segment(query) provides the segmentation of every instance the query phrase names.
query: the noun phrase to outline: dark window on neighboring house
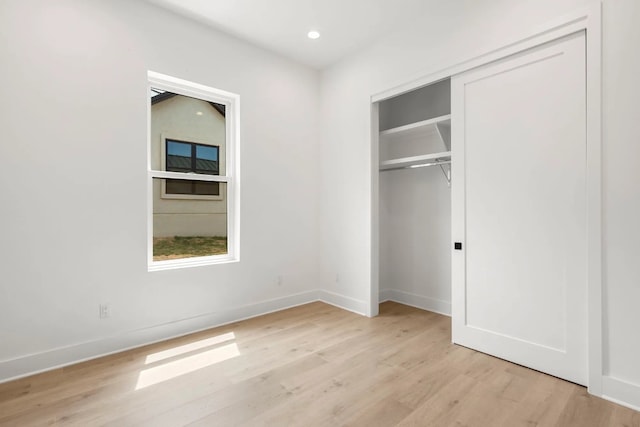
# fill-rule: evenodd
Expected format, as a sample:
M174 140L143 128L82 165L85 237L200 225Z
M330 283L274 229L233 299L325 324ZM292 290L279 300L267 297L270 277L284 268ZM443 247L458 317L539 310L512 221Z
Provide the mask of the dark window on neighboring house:
M181 141L166 139L166 170L173 172L194 173L212 175L219 175L219 147ZM166 184L166 194L195 195L211 195L216 196L220 195L219 182L213 182L167 179Z

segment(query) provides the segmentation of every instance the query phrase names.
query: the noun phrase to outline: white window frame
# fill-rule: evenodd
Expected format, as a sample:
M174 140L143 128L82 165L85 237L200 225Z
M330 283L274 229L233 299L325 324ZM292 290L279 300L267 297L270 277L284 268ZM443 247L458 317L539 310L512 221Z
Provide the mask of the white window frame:
M220 104L225 106L225 130L226 134L225 145L226 175L211 175L164 171L152 169L151 154L151 104L147 100L147 236L148 245L147 249L148 271L155 271L226 263L239 261L240 221L240 181L239 155L240 133L239 122L240 100L239 95L207 86L148 70L148 80L147 95L151 87ZM153 261L153 182L154 178L176 179L221 182L226 183L227 219L227 254L188 258L173 260Z

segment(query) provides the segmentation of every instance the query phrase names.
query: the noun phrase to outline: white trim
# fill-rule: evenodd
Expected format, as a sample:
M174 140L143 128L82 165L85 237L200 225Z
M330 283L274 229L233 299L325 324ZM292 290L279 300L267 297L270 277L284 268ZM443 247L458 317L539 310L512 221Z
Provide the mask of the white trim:
M521 35L500 46L486 48L481 55L465 59L432 73L424 73L414 78L375 92L370 96L372 104L416 89L488 63L586 29L587 59L587 171L588 247L589 355L589 392L595 395L602 395L603 362L602 353L602 178L601 162L602 158L602 36L601 10L602 5L600 0L591 0L590 6L558 18L532 31L523 31ZM379 240L377 194L379 190L377 165L373 164L371 169L372 177L372 223L373 229L372 242ZM379 141L375 133L371 137L372 157L378 154ZM372 275L371 294L377 296L379 286L376 276ZM379 269L379 254L372 254L372 271ZM375 301L372 297L372 307L368 310L373 313ZM372 244L372 251L378 249ZM454 166L459 159L455 159Z
M594 2L587 19L586 31L587 105L587 166L586 170L587 188L587 259L588 303L588 391L595 395L603 395L603 376L604 372L602 328L603 316L603 299L602 295L603 283L602 265L603 261L602 249L602 89L602 6L599 0Z
M187 173L180 172L160 171L156 171L152 170L147 172L150 178L174 179L189 180L197 181L220 182L230 182L231 180L228 176L210 175L205 174Z
M147 174L147 202L146 206L147 212L147 233L146 237L147 243L147 267L151 265L153 261L153 237L154 233L153 228L153 213L154 193L152 176L147 172L152 170L152 152L151 129L151 108L150 101L147 101L147 110L146 108L147 118L146 128L147 136L146 152ZM149 78L152 72L148 72L147 80L147 84L145 96L149 97L149 89L150 85ZM4 377L0 373L0 378Z
M324 290L318 290L318 300L337 307L363 316L372 317L368 313L368 302L364 300L360 300L330 291Z
M451 317L451 303L447 301L411 293L394 289L387 289L379 292L379 302L392 301L424 310L448 316Z
M148 229L147 244L148 250L147 263L148 271L156 271L160 270L209 265L240 261L240 235L240 126L239 122L240 108L240 102L239 95L148 70L148 91L152 87L224 105L226 110L225 121L225 175L209 175L162 171L151 169L151 140L150 136L151 116L151 107L149 102L147 117L147 152L148 180L147 215ZM160 261L153 261L153 178L185 179L203 181L226 182L227 220L227 254L221 255L174 260Z
M380 207L379 202L379 175L378 171L379 167L379 103L372 103L370 114L371 119L370 130L371 148L370 152L371 170L376 172L372 173L371 182L371 251L371 268L370 272L371 276L371 285L369 297L369 306L367 312L368 316L373 317L379 315L379 304L378 300L379 286L379 214Z
M240 206L241 194L241 177L240 158L241 148L240 125L240 96L236 94L230 107L231 114L227 114L226 129L226 174L234 179L227 184L228 215L227 219L228 223L228 233L234 238L228 239L227 246L228 253L235 261L240 261L240 243L241 239L240 222L241 204ZM233 146L229 147L229 141L233 141Z
M153 261L153 263L148 266L148 271L151 272L177 269L194 267L230 263L239 261L228 253L226 254L197 257L184 258L172 260ZM228 238L227 242L229 242Z
M154 326L129 331L116 335L61 347L12 359L0 360L0 383L6 382L90 360L187 335L294 307L319 301L363 316L367 306L367 302L324 290L311 290L303 292L204 314L185 319L181 319Z
M602 376L602 398L630 408L637 411L640 411L640 385L631 383L609 376Z
M5 382L112 354L190 334L301 305L321 300L319 296L320 292L316 290L304 292L204 314L185 319L181 319L150 327L129 331L116 335L70 345L38 353L31 354L12 359L0 361L0 383Z

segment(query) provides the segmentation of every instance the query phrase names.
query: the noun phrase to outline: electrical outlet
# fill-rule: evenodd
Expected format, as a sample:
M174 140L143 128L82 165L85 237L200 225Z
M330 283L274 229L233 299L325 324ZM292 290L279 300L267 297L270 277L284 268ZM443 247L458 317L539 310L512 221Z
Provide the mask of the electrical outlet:
M277 284L278 286L282 286L283 282L283 278L282 275L278 275L277 278Z
M109 304L100 304L99 307L99 318L101 319L105 319L110 317L111 315L111 308Z

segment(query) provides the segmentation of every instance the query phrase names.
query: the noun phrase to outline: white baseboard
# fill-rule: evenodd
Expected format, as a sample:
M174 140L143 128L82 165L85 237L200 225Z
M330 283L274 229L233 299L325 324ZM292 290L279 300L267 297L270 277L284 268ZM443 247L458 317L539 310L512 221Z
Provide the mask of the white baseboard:
M355 311L360 308L348 298L335 294L314 290L233 308L218 312L214 312L150 327L126 332L118 335L94 340L57 348L43 352L27 355L12 359L0 361L0 383L43 372L158 342L269 313L316 301L323 301L351 311Z
M121 334L53 349L12 359L0 361L0 383L5 382L120 352L146 345L182 336L246 319L317 301L321 301L364 316L368 309L367 302L324 290L314 290L242 306L218 312L214 312L150 327L131 331Z
M631 383L609 376L602 376L602 398L627 407L640 412L640 385Z
M323 290L318 290L318 299L323 302L361 315L366 316L369 310L369 306L367 302L329 291Z
M219 312L215 312L137 330L114 336L58 348L9 360L0 361L0 383L124 351L134 348L166 340L250 318L317 301L321 301L361 315L366 315L368 308L367 302L325 290L314 290L242 306ZM630 383L608 376L603 376L603 398L640 412L640 385ZM450 316L451 304L445 301L396 290L385 289L379 292L379 302L393 301L418 308Z
M449 316L451 316L451 303L446 301L441 300L415 294L393 289L386 289L379 293L379 302L392 301L429 311Z

